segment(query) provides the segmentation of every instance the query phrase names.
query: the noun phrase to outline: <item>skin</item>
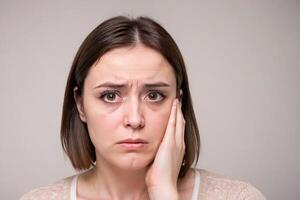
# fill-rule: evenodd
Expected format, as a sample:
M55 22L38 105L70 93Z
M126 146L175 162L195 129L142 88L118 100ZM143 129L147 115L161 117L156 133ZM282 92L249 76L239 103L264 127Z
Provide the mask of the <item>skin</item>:
M189 172L185 178L178 180L178 176L185 148L184 139L184 127L185 123L180 104L176 98L176 79L172 68L161 54L150 48L139 44L133 47L117 48L106 53L92 66L85 80L83 96L76 96L76 88L74 88L74 96L81 120L87 124L91 140L96 150L96 167L80 175L78 179L78 187L77 191L78 199L180 199L186 199L190 197L193 185L194 176L193 172ZM138 138L146 140L147 144L142 149L129 150L121 147L118 142L129 138ZM162 82L168 85L163 87L153 86L148 88L144 87L145 83L157 83ZM124 85L122 87L102 86L106 82ZM102 93L109 90L110 93Z

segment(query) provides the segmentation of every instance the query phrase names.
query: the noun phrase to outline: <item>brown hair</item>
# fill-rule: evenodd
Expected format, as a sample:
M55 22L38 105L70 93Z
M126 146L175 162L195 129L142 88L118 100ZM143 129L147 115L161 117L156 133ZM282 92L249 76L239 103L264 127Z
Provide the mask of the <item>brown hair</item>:
M155 50L161 53L173 68L175 74L177 86L177 96L181 88L183 93L182 100L182 107L184 118L186 122L185 127L185 135L184 139L186 148L184 158L184 163L181 167L179 177L183 177L194 162L197 163L200 150L200 138L191 98L185 64L179 49L175 42L166 30L160 25L152 19L148 17L140 17L131 19L124 16L117 16L105 21L95 28L86 38L81 45L75 57L70 70L65 90L61 126L61 141L64 151L68 156L73 166L77 170L83 170L88 169L93 166L96 160L95 148L90 139L86 123L81 121L74 97L74 87L78 86L77 95L81 96L83 91L84 81L88 73L91 66L102 56L107 52L115 48L133 46L138 44L142 44Z

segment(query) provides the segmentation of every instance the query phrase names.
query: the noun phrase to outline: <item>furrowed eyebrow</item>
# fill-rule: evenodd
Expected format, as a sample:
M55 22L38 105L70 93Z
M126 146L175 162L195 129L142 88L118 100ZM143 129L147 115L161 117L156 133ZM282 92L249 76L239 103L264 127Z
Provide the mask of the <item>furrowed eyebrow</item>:
M142 86L145 88L161 87L170 87L170 84L162 82L159 82L155 83L146 83Z
M128 85L124 84L119 84L110 82L107 82L103 83L93 88L95 89L103 87L106 87L119 89L128 87ZM155 83L145 83L143 86L143 88L147 88L162 87L170 87L170 84L163 82L157 82Z

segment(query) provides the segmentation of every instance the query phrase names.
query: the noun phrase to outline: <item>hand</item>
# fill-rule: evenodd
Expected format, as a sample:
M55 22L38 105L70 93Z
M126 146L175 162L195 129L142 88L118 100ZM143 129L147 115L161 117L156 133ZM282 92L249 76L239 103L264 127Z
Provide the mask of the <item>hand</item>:
M164 137L160 145L153 163L149 169L146 175L146 182L148 189L149 194L151 199L178 199L177 183L178 177L182 162L185 151L184 135L185 125L185 121L177 98L173 102L173 103L167 127Z

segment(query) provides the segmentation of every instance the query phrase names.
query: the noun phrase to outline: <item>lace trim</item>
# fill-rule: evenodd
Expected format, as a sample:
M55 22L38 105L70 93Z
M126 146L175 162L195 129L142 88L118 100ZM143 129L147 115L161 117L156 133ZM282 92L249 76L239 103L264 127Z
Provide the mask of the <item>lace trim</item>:
M199 195L200 181L200 175L198 171L199 170L193 169L195 173L195 180L193 188L192 196L192 200L197 200ZM78 176L80 175L75 175L77 176L74 176L71 183L70 196L71 200L77 200L77 184Z

